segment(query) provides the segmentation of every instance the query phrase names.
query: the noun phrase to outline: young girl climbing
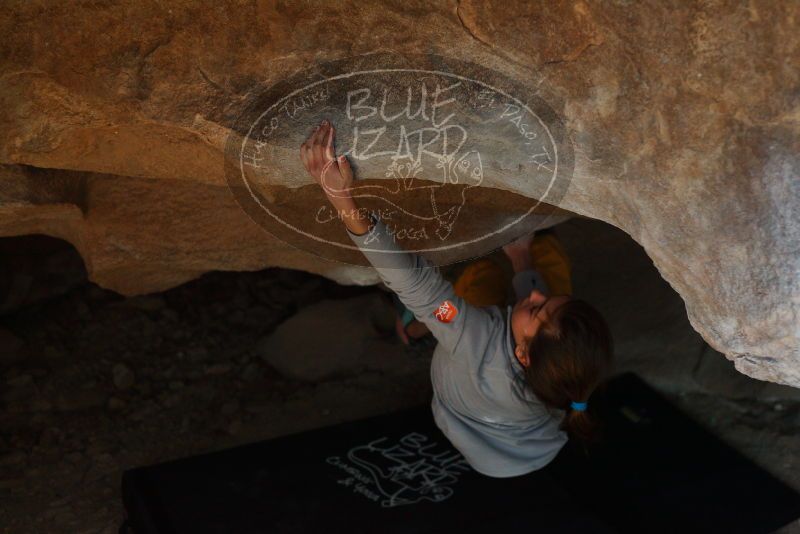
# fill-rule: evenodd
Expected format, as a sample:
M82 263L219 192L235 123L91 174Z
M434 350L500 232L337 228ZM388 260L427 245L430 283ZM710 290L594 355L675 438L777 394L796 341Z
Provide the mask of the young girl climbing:
M514 305L505 305L506 292L498 281L503 279L496 266L484 258L468 265L453 285L425 257L402 250L376 212L364 213L348 193L354 182L353 172L345 156L336 157L334 148L335 128L324 120L301 146L300 155L305 168L325 192L328 199L341 216L349 236L376 269L384 283L437 340L430 369L433 386L432 411L436 424L476 471L492 477L512 477L540 469L553 460L570 436L583 441L591 440L596 424L591 414L590 395L608 376L612 365L612 340L605 320L591 305L570 296L568 261L553 236L526 237L504 247L515 271L512 283L516 297ZM551 263L546 277L534 267Z

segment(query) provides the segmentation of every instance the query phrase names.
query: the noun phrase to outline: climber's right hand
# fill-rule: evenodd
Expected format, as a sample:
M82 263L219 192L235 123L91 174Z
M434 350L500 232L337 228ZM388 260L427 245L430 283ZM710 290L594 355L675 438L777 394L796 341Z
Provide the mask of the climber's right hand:
M307 171L323 189L326 195L334 205L343 200L351 199L351 190L354 180L352 169L345 155L336 158L334 146L335 129L329 121L323 119L321 123L301 146L300 157Z

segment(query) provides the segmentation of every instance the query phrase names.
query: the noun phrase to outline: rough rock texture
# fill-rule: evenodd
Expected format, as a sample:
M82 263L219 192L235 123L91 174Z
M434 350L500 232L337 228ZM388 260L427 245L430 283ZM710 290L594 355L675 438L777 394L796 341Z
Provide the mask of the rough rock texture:
M213 269L246 270L278 265L320 273L339 281L370 283L378 280L371 270L322 260L268 236L240 210L226 186L222 163L228 124L241 112L254 86L269 86L318 61L382 51L441 54L491 67L522 85L546 87L553 108L569 129L575 151L574 174L558 207L611 223L627 232L644 247L661 273L684 299L691 324L713 346L734 361L737 369L756 378L800 386L800 253L799 125L800 4L791 1L709 2L504 2L501 10L481 1L419 3L403 1L374 4L362 2L328 4L259 2L202 4L122 2L107 4L6 2L0 15L0 235L45 234L65 239L79 249L92 280L129 295L169 288ZM484 199L531 194L522 183L485 191Z
M377 335L375 329L365 326L364 317L368 316L391 334L394 330L394 318L393 309L379 293L373 293L350 299L344 302L328 299L316 303L302 310L277 327L275 331L258 343L255 350L263 360L282 375L300 381L319 382L354 372L382 372L407 365L406 359L389 357L387 352L386 341Z
M120 478L125 469L223 449L431 403L430 359L433 348L412 351L393 336L381 339L353 310L353 304L384 293L379 287L342 286L306 272L278 268L251 272L215 272L162 293L125 298L84 281L68 293L2 316L0 353L10 334L24 344L27 356L6 367L0 355L0 519L1 531L16 534L117 533L123 513ZM574 289L597 304L616 334L618 371L634 371L700 424L793 489L800 490L800 389L753 379L737 372L730 361L711 349L689 325L682 301L660 276L643 250L621 231L599 221L574 218L555 229L574 261ZM316 321L313 335L288 337L281 334L323 314L334 314L336 321ZM121 363L136 375L133 387L120 391L114 383L114 368ZM266 362L261 348L267 345L296 357L281 361L280 371ZM341 342L340 330L349 326L348 335L375 353L354 355L352 346ZM333 372L309 383L309 358ZM799 534L799 519L772 534ZM330 349L321 354L319 346L327 341ZM268 341L277 336L284 344Z

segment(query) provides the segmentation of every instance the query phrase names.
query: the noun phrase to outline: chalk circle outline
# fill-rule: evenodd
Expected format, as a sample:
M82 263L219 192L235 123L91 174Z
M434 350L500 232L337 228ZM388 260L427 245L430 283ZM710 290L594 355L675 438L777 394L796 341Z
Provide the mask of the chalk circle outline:
M504 84L520 90L519 84L506 76L484 66L452 58L430 54L425 55L378 53L348 57L316 65L317 69L305 69L260 91L256 90L255 95L237 118L226 141L225 156L226 182L240 207L260 228L281 241L304 252L309 252L327 260L348 264L352 263L325 256L312 249L298 246L265 227L251 211L253 203L244 201L239 193L241 186L231 184L230 162L235 159L237 163L236 177L243 183L250 200L274 220L295 233L326 245L356 252L361 250L383 254L388 253L411 253L436 252L458 248L477 243L501 234L529 216L546 200L551 190L560 178L565 182L560 192L563 197L571 181L574 162L574 151L566 128L560 118L542 98L532 94L530 89L521 89L537 102L539 113L534 112L529 105L505 90L479 80L451 72L421 68L386 68L355 70L341 74L327 76L319 72L326 68L336 71L340 66L355 62L396 62L407 63L417 58L428 63L454 64L464 71L491 72L492 78L502 80ZM306 92L316 86L362 75L389 73L394 72L432 74L476 84L513 101L538 121L540 126L547 134L554 151L554 170L544 193L527 212L496 230L476 238L430 248L391 250L367 248L361 249L354 244L334 242L307 232L283 220L264 205L254 192L244 172L244 154L247 143L259 139L250 137L253 131L272 110L297 94ZM243 119L252 116L253 107L258 107L263 100L275 101L255 119L251 121L239 144L236 135ZM295 79L316 75L322 77L287 93ZM548 213L536 228L541 228L552 215ZM560 143L554 138L552 130L557 130ZM549 124L540 115L547 114L549 119ZM567 172L560 174L558 170L565 167ZM450 263L460 262L470 258L463 258ZM284 95L276 100L275 95ZM548 203L555 206L557 201Z

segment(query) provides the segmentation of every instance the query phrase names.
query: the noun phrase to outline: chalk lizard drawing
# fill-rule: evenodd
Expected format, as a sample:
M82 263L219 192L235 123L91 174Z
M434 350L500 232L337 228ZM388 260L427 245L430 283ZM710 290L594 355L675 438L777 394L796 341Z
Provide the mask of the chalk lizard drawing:
M452 495L460 474L471 470L465 459L454 449L437 447L437 443L431 442L425 435L418 433L410 433L392 445L385 436L367 444L350 449L347 454L347 459L367 473L375 487L382 496L381 507L392 507L412 504L425 500L439 503Z
M385 177L393 179L386 185L354 185L349 191L353 198L378 198L409 216L424 221L435 221L437 225L435 232L439 239L444 240L449 236L462 209L466 205L467 190L481 185L484 178L483 163L479 151L471 150L461 154L457 153L467 140L466 130L458 125L450 125L444 128L425 128L407 133L401 125L401 141L396 152L391 154L391 161L386 168ZM420 189L429 189L430 211L419 213L410 211L393 201L389 196ZM446 210L441 210L437 202L437 191L449 184L462 184L466 186L461 189L460 201ZM423 156L427 156L435 162L435 168L441 169L441 180L435 183L422 184L420 175L425 176ZM457 129L462 135L454 151L448 151L447 129ZM387 153L371 154L358 153L357 138L351 151L356 160L367 159ZM407 138L419 133L420 139L416 153L411 152ZM441 153L433 152L425 148L442 138ZM426 131L435 133L435 137L423 144L422 137ZM376 190L383 194L375 194Z

